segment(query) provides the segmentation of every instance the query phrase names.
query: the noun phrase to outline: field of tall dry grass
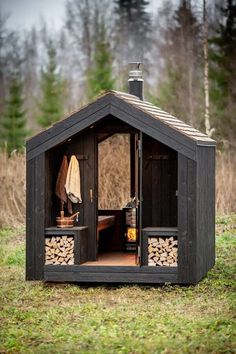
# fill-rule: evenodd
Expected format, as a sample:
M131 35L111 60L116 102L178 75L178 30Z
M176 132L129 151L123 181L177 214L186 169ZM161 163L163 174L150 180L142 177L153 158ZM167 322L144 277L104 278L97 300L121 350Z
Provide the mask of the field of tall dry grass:
M25 158L24 154L13 153L9 158L6 152L0 152L0 217L0 227L5 226L14 226L16 227L25 222L25 206L26 184L26 169Z
M129 197L129 175L130 171L129 162L129 141L128 136L114 136L100 144L99 149L99 208L121 208L126 204ZM5 226L17 226L25 222L25 194L26 190L25 175L25 155L13 153L9 158L5 152L0 152L0 163L1 167L0 172L0 227ZM217 153L216 176L216 209L218 214L222 215L231 213L236 211L236 154L232 152L219 153Z
M229 152L222 153L218 152L217 154L216 165L216 209L217 213L222 215L231 213L236 211L236 154L234 150Z

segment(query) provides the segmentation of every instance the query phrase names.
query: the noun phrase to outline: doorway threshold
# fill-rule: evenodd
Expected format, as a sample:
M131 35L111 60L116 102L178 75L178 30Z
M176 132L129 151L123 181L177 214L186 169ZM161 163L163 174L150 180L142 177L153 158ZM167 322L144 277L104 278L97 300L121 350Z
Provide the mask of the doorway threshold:
M99 260L93 261L89 261L82 264L80 265L83 266L136 266L135 259L135 255L134 253L114 252L106 252L108 253L99 254L98 259Z

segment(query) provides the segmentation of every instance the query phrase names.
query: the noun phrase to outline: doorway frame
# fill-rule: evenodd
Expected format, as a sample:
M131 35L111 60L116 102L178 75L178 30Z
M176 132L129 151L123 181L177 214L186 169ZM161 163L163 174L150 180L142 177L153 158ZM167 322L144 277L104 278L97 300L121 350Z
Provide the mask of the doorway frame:
M138 202L136 227L137 231L136 245L135 256L135 260L136 264L132 267L141 267L141 256L142 222L142 159L142 132L133 127L126 124L126 126L116 127L114 130L110 129L109 134L105 127L104 131L98 127L94 132L95 138L94 137L96 148L95 147L96 154L95 158L96 164L96 178L95 182L96 190L96 206L97 216L96 218L98 226L98 220L99 210L98 206L99 172L99 158L98 147L101 142L116 134L123 135L128 134L130 138L130 177L129 175L130 183L130 198L134 192L137 197ZM98 259L98 237L97 235L96 244L96 255ZM100 134L104 134L104 137L100 142L98 138ZM94 265L89 265L92 267L96 267L96 260ZM111 265L106 267L116 267ZM126 267L125 265L120 267ZM138 136L138 140L136 139Z

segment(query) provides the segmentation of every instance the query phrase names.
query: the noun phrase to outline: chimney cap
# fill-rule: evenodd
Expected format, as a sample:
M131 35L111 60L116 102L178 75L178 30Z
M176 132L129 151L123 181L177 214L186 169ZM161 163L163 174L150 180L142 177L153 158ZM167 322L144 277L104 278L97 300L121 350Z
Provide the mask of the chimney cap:
M144 63L141 61L132 61L127 63L129 64L129 65L133 67L137 66L136 67L136 69L138 69L139 70L141 65Z
M130 67L129 76L128 83L129 81L129 93L133 95L138 97L141 100L143 100L143 82L142 71L140 68L141 64L144 64L140 61L136 61L138 62L129 62Z
M142 70L140 70L140 66L144 63L140 61L136 61L138 62L131 62L127 63L130 65L129 77L129 81L132 80L142 80Z

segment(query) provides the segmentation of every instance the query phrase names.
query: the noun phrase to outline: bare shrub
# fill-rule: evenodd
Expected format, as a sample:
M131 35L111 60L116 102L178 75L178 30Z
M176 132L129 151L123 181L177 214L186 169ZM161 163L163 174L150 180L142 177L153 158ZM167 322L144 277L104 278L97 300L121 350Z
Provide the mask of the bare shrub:
M13 153L9 158L5 151L1 151L0 154L0 167L1 165L0 174L0 227L5 226L10 226L14 227L25 222L25 198L26 182L25 173L25 155L21 154Z
M231 213L236 211L236 155L234 151L228 151L224 153L217 152L216 171L216 209L218 214L222 215Z

